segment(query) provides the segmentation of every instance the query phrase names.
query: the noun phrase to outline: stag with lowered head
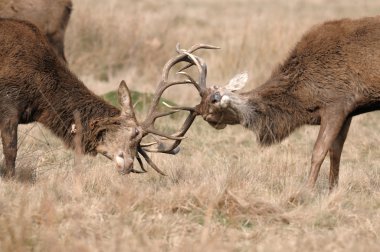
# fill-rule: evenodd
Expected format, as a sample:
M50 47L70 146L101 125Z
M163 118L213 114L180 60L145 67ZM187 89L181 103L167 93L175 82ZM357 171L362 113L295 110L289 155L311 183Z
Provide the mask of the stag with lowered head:
M99 153L114 161L120 173L139 172L133 168L134 157L139 162L142 170L146 172L139 154L143 156L147 163L159 173L164 174L152 161L146 152L158 152L172 154L177 153L179 144L197 115L195 111L190 109L189 114L183 125L178 132L168 134L155 129L154 124L157 118L166 116L185 108L178 108L173 111L162 112L158 108L160 98L166 89L174 85L186 84L191 85L196 82L186 73L180 72L188 78L181 81L169 81L169 71L180 62L192 62L193 52L200 49L214 48L203 44L194 46L187 51L183 50L167 62L163 70L163 74L147 116L143 122L139 123L136 118L132 105L129 91L124 81L119 85L118 93L121 110L109 104L93 93L68 69L65 63L61 61L48 43L46 38L37 27L28 22L0 18L0 127L5 163L1 171L2 176L11 177L15 176L15 163L17 152L17 129L19 124L37 122L42 124L60 138L69 147L79 149L81 153L95 155ZM152 143L142 143L143 136L154 135L156 140ZM206 69L199 69L200 80L205 83ZM75 126L81 129L75 134Z
M380 109L380 17L370 17L356 20L346 19L328 22L314 27L302 37L283 64L274 70L270 78L262 85L248 92L235 93L242 88L247 80L247 74L239 75L231 80L226 87L218 87L202 88L201 92L202 100L195 110L208 122L215 128L223 128L228 124L240 124L256 133L258 142L263 145L270 145L281 141L297 128L305 124L321 126L312 154L311 167L307 183L309 188L314 188L321 165L328 152L330 156L330 166L329 185L331 190L338 182L339 168L342 150L350 125L353 116Z

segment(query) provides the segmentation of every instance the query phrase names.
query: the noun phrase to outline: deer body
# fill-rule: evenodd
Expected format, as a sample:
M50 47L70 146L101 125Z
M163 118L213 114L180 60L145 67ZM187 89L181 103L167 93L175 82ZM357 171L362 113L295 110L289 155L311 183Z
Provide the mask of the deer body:
M74 119L74 113L78 112L80 116L80 124L83 129L80 148L84 153L93 154L107 152L109 157L113 159L119 155L126 162L120 165L122 170L126 171L131 168L138 143L141 139L141 134L132 110L128 90L124 84L119 87L119 98L126 107L121 110L110 105L94 94L73 74L68 70L64 62L59 59L46 39L40 32L37 27L27 22L14 20L0 19L0 126L5 162L2 175L11 176L15 175L15 160L17 152L17 128L18 124L37 122L41 123L62 139L68 147L74 148L74 135L71 131L72 125L76 123Z
M213 127L222 128L227 124L240 124L252 130L256 133L259 142L264 145L268 145L281 141L297 128L305 124L314 125L320 125L320 131L313 150L310 173L308 181L309 187L314 187L321 165L327 153L330 153L330 188L334 187L338 180L340 157L350 124L352 116L380 109L380 17L375 17L356 20L347 19L329 22L313 27L297 44L284 63L274 70L270 78L262 85L255 89L248 92L238 94L231 89L217 87L208 89L197 109Z
M72 8L72 0L0 0L0 17L5 18L12 18L29 21L37 26L46 36L56 52L61 58L65 60L64 49L64 39L65 31L69 21Z

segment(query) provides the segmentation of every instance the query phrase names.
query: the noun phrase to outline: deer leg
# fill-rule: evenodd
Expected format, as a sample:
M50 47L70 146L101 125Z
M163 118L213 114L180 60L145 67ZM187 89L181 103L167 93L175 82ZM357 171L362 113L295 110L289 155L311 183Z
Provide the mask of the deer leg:
M313 151L312 156L311 167L309 175L307 184L310 189L314 188L319 172L320 168L327 153L330 148L331 148L332 144L337 137L346 119L346 115L342 112L335 111L334 113L326 113L321 119L321 124L320 129Z
M5 161L5 165L1 172L0 173L1 176L7 178L13 177L15 174L15 163L17 152L17 133L18 121L14 119L7 119L5 120L4 120L1 126L1 136L2 140L3 150Z
M344 124L338 135L334 141L333 142L329 150L330 158L330 166L329 183L329 187L330 191L338 184L339 172L340 161L341 155L343 148L344 143L346 139L352 118L353 117L349 117L344 123Z

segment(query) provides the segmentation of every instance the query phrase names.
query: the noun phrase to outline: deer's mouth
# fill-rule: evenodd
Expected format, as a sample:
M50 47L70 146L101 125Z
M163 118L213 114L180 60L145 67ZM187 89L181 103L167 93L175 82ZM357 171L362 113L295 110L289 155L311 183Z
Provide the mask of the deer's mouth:
M208 122L210 125L216 129L221 130L219 129L224 129L227 125L228 124L218 123L212 122Z
M221 120L217 120L213 114L209 114L205 116L204 117L204 118L210 125L216 129L223 129L228 125L226 124L221 122Z
M210 125L216 129L224 129L227 125L225 115L222 110L218 109L211 109L209 113L202 115L203 119L209 123Z

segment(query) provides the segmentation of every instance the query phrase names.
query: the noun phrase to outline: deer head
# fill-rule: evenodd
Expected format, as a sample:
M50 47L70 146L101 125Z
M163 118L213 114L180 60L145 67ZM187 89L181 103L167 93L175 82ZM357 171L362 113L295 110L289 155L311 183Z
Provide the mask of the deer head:
M180 49L177 44L177 56L169 60L164 66L161 79L153 97L152 103L145 120L139 123L135 116L129 91L124 81L121 82L118 93L119 97L119 102L122 107L122 111L120 117L116 119L117 127L104 127L108 130L101 138L101 142L98 147L97 151L110 159L114 160L120 173L125 174L131 172L139 173L146 172L140 155L144 158L149 165L160 174L165 175L154 163L146 152L154 152L170 154L175 154L179 152L179 146L189 128L198 114L195 108L181 107L174 107L167 105L171 110L164 112L159 111L158 106L160 102L160 98L167 89L175 85L193 85L200 91L205 84L207 72L207 68L202 59L192 54L195 51L201 49L217 49L217 47L200 44L192 47L188 50ZM155 121L159 118L170 115L180 111L186 111L190 113L178 131L171 134L164 133L158 130L154 127ZM186 78L183 80L169 81L169 75L170 71L173 67L181 62L185 62L189 64L176 73ZM194 65L198 67L199 77L199 82L196 81L184 70ZM135 157L139 163L142 171L138 171L133 168L133 162ZM142 142L142 139L148 135L153 136L154 142Z
M96 150L108 158L115 161L119 173L124 174L137 171L133 169L133 163L136 156L138 147L143 135L143 131L136 119L132 103L131 96L125 81L122 81L119 86L118 91L118 98L121 108L121 112L120 116L115 118L93 122L96 126L97 130L96 135L99 140Z
M241 111L244 111L243 107L247 104L246 100L244 99L238 94L236 92L244 87L248 79L247 73L242 73L233 77L225 87L214 86L209 88L204 88L201 93L202 100L200 104L196 108L197 113L203 117L210 125L217 129L221 129L225 128L227 124L237 124L241 123Z
M219 47L204 45L198 45L194 46L188 50L180 49L178 44L177 47L177 51L182 59L182 61L186 61L190 63L178 72L178 73L187 77L187 81L195 86L201 97L201 103L193 108L173 107L171 109L186 110L190 112L188 119L189 125L183 132L179 132L178 135L182 137L197 115L201 115L208 123L217 129L221 129L225 128L227 124L238 124L243 121L244 111L248 111L248 101L236 92L244 87L248 79L247 73L242 73L233 77L225 87L214 86L210 88L206 87L207 66L203 59L192 53L201 48L208 49L219 49ZM194 80L190 75L182 71L192 66L196 66L200 74L198 81ZM168 74L163 74L163 79L167 79ZM174 60L171 64L177 64ZM187 126L186 122L183 126Z

